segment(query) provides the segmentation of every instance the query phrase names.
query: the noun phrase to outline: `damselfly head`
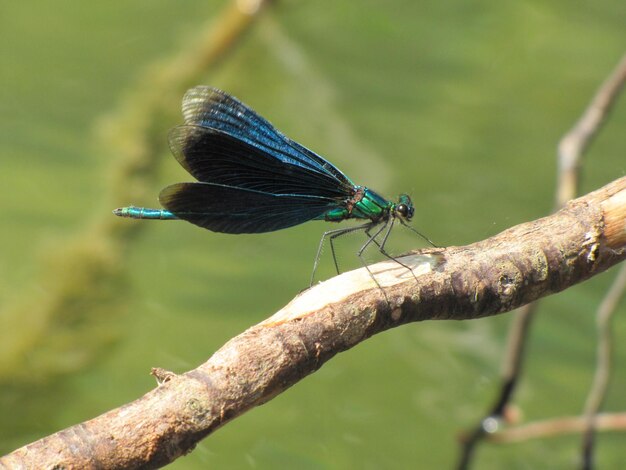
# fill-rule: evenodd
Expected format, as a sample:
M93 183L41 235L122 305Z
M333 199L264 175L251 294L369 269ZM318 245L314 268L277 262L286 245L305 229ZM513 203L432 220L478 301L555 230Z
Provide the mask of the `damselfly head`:
M395 206L394 210L394 214L402 219L409 220L413 217L414 213L414 207L411 200L409 196L405 194L400 194L398 202Z

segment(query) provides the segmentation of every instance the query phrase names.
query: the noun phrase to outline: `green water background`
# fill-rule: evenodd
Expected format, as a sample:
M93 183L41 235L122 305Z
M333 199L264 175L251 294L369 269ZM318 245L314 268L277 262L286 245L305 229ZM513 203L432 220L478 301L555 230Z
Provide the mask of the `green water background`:
M180 91L168 90L178 101L164 100L163 111L145 124L143 93L197 37L226 2L120 1L93 3L31 0L0 5L0 146L2 210L0 220L0 454L139 397L155 385L148 373L153 365L180 372L197 366L231 337L276 311L308 284L316 244L326 225L318 222L271 234L242 237L214 234L183 223L120 222L146 225L121 245L110 243L101 230L114 204L154 205L160 188L189 178L167 151L166 130L180 123ZM494 2L480 1L369 2L289 0L273 4L236 47L187 85L211 84L232 92L264 115L288 135L330 159L353 179L395 199L399 192L411 193L416 205L415 226L441 245L461 245L487 237L515 224L546 215L553 208L556 145L626 49L626 4L623 0ZM470 322L430 322L406 326L373 338L332 360L320 371L267 404L244 415L216 433L171 468L449 468L457 457L456 435L474 423L493 398L510 315ZM516 400L526 421L581 412L595 362L594 312L615 272L610 272L544 301L531 338L529 363ZM506 446L483 446L477 457L477 468L570 468L577 459L580 438L573 436ZM582 191L590 191L626 173L626 101L622 100L586 158ZM616 363L606 410L625 409L626 309L623 305L615 320ZM143 179L135 200L118 200L135 191L134 180L119 181L120 155L133 154L136 133L155 158L152 166L135 170ZM602 468L615 468L626 459L623 434L602 434L597 455ZM346 268L359 266L353 255L362 240L357 235L341 241L341 263ZM392 244L397 253L421 243L399 229ZM320 275L330 277L333 263L326 257Z

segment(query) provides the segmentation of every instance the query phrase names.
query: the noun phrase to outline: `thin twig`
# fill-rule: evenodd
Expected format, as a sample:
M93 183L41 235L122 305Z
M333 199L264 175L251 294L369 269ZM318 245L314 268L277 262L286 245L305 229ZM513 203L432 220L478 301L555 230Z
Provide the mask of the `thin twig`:
M569 434L577 434L584 431L586 424L586 420L584 416L573 416L534 422L523 425L507 428L490 435L486 438L489 442L501 444L523 442L532 439L540 439L548 437L554 437ZM602 413L595 416L595 424L598 431L626 431L626 413Z
M561 140L558 146L557 207L561 207L578 193L579 177L582 156L606 120L610 111L615 103L626 80L626 55L624 55L618 65L605 82L601 85L596 94L581 117L574 126Z
M604 401L607 391L611 372L612 356L612 338L611 319L618 306L626 288L626 263L621 268L611 287L599 307L596 315L599 341L597 352L597 363L593 381L585 404L584 413L583 453L582 468L586 470L593 467L593 451L594 435L598 425L598 413Z
M502 420L506 414L506 410L513 397L514 392L522 370L526 340L530 326L538 305L538 301L534 301L520 308L515 314L512 325L509 330L506 352L504 360L499 394L491 410L469 434L461 437L462 446L457 468L462 469L468 468L473 457L476 445L490 433L490 423L496 423Z

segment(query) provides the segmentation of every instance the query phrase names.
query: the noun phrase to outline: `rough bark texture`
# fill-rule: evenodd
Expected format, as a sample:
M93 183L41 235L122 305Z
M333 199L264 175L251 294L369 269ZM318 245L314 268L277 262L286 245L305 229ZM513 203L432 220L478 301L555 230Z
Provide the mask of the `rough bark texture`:
M379 332L405 323L430 319L474 319L509 311L541 297L558 292L605 270L626 258L626 178L621 178L599 190L569 203L563 210L551 216L511 228L489 239L468 246L425 250L402 258L403 263L413 268L413 274L391 260L370 267L384 291L384 295L364 269L349 272L325 282L301 294L275 315L232 339L197 369L178 375L156 370L161 385L136 401L23 447L0 459L0 468L157 468L192 450L197 442L225 423L253 407L264 403L316 370L336 354Z

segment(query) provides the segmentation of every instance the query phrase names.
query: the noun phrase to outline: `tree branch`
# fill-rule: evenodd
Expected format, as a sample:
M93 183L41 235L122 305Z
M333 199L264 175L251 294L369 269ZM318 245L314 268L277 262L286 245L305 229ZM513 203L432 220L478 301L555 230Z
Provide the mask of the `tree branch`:
M301 294L276 314L229 341L204 364L180 376L157 370L161 385L135 401L23 447L0 459L0 467L96 468L155 468L166 464L191 450L202 439L224 424L252 408L268 401L316 370L335 355L352 347L372 335L406 323L431 319L474 319L509 311L536 299L565 289L605 270L626 258L626 176L571 203L556 214L511 228L491 238L468 246L424 250L401 258L402 262L414 269L415 277L391 260L369 267L385 291L387 300L365 269L348 272L320 284Z

